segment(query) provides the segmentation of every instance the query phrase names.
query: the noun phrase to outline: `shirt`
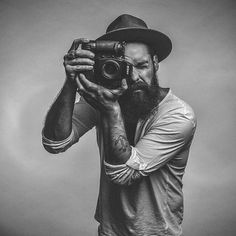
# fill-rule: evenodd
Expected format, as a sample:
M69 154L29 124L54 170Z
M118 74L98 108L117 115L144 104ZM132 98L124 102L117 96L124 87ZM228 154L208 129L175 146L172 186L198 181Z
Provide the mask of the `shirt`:
M165 235L172 236L177 236L182 235L183 205L182 179L188 159L190 146L192 141L196 126L196 119L192 108L185 102L176 96L169 90L168 94L150 114L145 120L139 120L136 128L134 145L132 147L132 153L128 161L122 165L111 165L104 161L104 154L103 133L100 124L100 117L98 112L89 105L82 98L75 106L73 116L72 130L71 134L67 139L60 141L52 141L43 136L43 143L46 148L56 153L64 151L73 144L77 142L82 135L90 129L95 126L97 130L97 141L99 148L101 163L100 186L95 218L100 223L99 232L99 236L160 236Z

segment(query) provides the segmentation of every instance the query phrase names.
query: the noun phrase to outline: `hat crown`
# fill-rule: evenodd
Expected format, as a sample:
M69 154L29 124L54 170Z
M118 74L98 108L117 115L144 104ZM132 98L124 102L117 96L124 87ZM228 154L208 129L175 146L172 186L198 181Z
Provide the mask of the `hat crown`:
M141 28L148 29L148 28L145 22L141 19L137 17L128 14L124 14L122 15L121 15L112 22L107 28L106 33L108 33L112 31L126 28Z
M153 48L155 53L158 57L159 62L166 58L170 54L172 47L171 41L168 36L164 34L157 30L149 29L146 23L141 19L137 17L127 14L123 14L118 17L108 26L105 34L95 40L110 40L124 42L122 41L129 42L139 42L148 45Z

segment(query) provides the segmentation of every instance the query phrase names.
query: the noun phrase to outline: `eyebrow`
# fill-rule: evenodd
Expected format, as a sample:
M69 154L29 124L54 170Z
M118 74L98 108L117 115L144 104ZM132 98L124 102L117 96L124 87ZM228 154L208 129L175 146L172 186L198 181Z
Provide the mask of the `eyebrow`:
M149 62L149 60L147 59L140 59L140 60L136 62L136 61L131 59L130 57L126 56L125 57L126 60L127 58L130 63L132 60L132 64L137 66L138 65L148 64Z
M136 65L140 65L147 64L150 62L147 60L142 60L144 61L140 61L136 63Z

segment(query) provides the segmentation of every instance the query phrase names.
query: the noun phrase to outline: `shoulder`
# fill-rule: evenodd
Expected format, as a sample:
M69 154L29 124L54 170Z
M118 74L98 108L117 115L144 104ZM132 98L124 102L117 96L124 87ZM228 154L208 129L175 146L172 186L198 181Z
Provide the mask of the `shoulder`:
M158 130L159 133L164 133L169 135L167 136L179 137L183 137L185 138L193 136L196 128L197 123L196 116L193 109L189 104L172 93L171 89L166 96L159 105L158 110L151 123L151 127Z
M181 117L186 120L188 120L194 124L195 127L197 121L195 113L193 109L187 102L182 99L178 97L170 90L168 94L166 96L164 100L160 103L159 110L159 116L160 120L159 121L163 119L168 117L171 118L181 118Z

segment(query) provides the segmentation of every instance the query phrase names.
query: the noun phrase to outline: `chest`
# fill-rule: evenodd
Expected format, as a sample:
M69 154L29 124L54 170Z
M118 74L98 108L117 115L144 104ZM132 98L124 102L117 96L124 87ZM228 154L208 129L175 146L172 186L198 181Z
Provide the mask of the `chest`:
M137 125L137 122L133 122L135 123L125 123L126 134L129 142L131 144L129 145L134 145L135 134Z

